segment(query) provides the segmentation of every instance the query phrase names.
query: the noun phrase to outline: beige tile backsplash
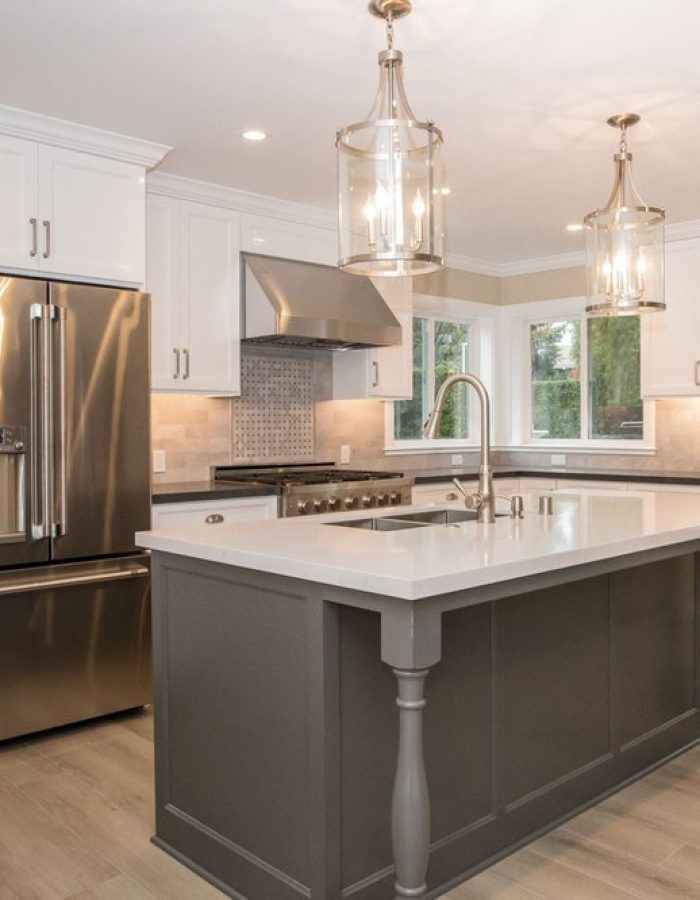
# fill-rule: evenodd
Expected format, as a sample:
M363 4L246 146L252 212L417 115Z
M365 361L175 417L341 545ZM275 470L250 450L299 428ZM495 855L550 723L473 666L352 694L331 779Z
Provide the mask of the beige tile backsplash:
M414 470L448 466L448 454L418 454L391 456L384 455L384 405L380 400L316 401L318 381L326 376L323 361L266 357L244 360L241 398L230 399L175 395L154 395L152 401L153 448L166 451L167 472L153 476L155 482L177 482L209 479L209 466L234 462L330 460L338 461L341 443L352 447L350 467ZM656 454L650 455L566 453L567 464L573 467L679 471L700 473L700 398L656 401ZM550 464L548 453L503 450L495 455L495 463L540 466ZM463 453L465 464L476 463L477 453Z

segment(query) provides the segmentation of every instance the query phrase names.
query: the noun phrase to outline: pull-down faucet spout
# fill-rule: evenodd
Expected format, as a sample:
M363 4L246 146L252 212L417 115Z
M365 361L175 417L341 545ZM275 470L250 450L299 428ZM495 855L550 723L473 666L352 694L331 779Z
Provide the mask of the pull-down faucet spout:
M455 478L455 482L465 497L465 503L469 509L477 509L477 521L481 523L493 523L495 519L495 501L490 460L490 402L486 387L480 379L470 373L460 373L448 377L441 386L437 395L435 405L424 426L423 437L436 438L447 395L454 384L463 383L471 385L475 390L480 400L481 416L481 442L480 449L481 457L477 493L471 494Z

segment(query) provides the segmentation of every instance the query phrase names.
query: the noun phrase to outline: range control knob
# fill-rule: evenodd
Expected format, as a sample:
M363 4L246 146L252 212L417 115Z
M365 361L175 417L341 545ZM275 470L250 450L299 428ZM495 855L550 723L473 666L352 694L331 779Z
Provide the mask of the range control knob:
M356 507L357 502L357 498L353 497L346 497L344 500L344 506L348 509L352 509Z
M329 497L327 501L328 511L336 511L339 507L339 499L336 497Z
M373 498L369 495L365 495L361 497L361 502L363 507L371 507Z
M401 495L395 492L390 495L390 503L393 505L399 505L401 502Z
M298 501L297 508L298 514L303 515L308 512L308 501Z
M319 499L315 499L313 502L313 506L314 512L318 513L322 511L323 509L323 500Z

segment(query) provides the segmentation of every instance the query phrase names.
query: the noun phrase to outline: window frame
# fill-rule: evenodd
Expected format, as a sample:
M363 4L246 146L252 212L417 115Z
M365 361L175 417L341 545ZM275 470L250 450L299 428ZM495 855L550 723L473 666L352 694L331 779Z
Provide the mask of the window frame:
M587 437L590 421L589 399L590 383L589 376L588 317L585 312L585 298L575 298L564 301L547 301L523 304L521 309L510 310L511 324L511 346L513 357L511 378L512 402L512 432L509 447L553 451L570 449L587 450L629 455L651 453L655 450L654 402L643 398L643 436L639 440ZM580 372L581 394L581 438L573 439L532 437L531 432L532 411L530 330L532 325L560 322L564 321L579 321L581 330L581 349ZM640 355L642 352L642 342L640 334Z
M469 326L469 371L485 381L490 397L493 397L493 381L492 364L495 341L495 314L498 310L483 304L422 295L414 301L413 318L427 319L432 322L440 321ZM480 424L479 409L474 397L470 397L469 412L469 438L397 439L394 432L395 422L394 404L401 401L386 401L385 406L385 451L388 455L435 452L455 452L478 449L480 445ZM431 327L428 351L429 367L428 389L434 388L435 367L434 331Z

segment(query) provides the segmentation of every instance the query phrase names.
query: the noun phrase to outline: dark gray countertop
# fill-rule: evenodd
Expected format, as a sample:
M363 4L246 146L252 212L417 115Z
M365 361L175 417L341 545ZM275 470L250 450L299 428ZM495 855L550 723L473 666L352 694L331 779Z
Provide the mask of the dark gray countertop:
M587 468L494 466L494 477L534 477L610 481L634 481L642 483L662 483L700 486L700 473L630 469L595 469ZM199 481L153 485L152 499L154 504L255 496L270 496L278 493L273 486L252 485L244 483ZM415 484L427 484L448 481L454 477L467 478L477 478L478 466L452 468L448 467L406 472L406 476L415 478Z
M272 486L254 485L230 482L226 483L205 481L185 482L153 485L152 500L154 504L217 499L223 499L256 496L271 496L277 493L276 489Z

